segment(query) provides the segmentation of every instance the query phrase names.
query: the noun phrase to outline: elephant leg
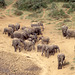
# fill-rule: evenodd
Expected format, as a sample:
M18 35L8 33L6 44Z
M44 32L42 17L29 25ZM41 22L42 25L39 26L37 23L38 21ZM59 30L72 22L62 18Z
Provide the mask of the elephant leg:
M18 46L19 50L20 53L21 51L21 46Z
M8 33L8 36L10 36L10 33Z
M14 47L16 53L17 48L18 47Z
M32 49L32 47L28 47L28 51L31 51Z
M35 50L35 45L33 45L33 50Z
M58 67L58 69L62 69L62 66L59 62Z
M43 56L44 50L45 49L42 49L42 53L41 56Z
M45 51L45 57L47 57L47 51Z
M47 58L49 58L49 50L47 50Z

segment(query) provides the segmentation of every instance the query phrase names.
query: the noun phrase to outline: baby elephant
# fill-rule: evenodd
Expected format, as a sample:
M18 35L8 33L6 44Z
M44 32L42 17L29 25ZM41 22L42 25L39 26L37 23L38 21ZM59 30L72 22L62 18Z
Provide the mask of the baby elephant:
M42 42L42 44L46 43L47 45L50 41L49 37L45 37L41 36L40 38L39 36L39 40L43 41Z
M24 43L24 49L28 51L31 51L33 49L34 51L35 47L34 40L33 41L25 40Z
M48 59L49 58L49 54L53 54L54 55L56 51L57 53L57 49L60 53L60 50L58 46L56 45L44 45L42 49L42 56L45 51L45 57L46 55Z
M62 54L58 54L57 56L58 62L58 69L62 69L63 63L65 59L65 55L61 53Z
M8 36L12 36L13 34L13 29L10 27L6 27L8 28L4 28L3 34L6 34L7 32Z
M21 52L21 44L22 40L17 38L14 38L12 41L12 47L13 45L16 53L16 49L19 48L19 52Z
M41 52L43 47L43 44L38 44L37 47L37 52Z

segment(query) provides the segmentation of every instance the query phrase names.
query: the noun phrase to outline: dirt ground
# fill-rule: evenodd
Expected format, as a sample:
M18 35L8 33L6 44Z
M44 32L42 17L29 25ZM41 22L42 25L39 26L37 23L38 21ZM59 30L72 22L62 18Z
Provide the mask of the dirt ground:
M46 36L50 37L50 44L57 44L60 48L61 51L60 52L65 54L66 58L66 62L69 62L69 64L64 66L63 68L59 70L57 69L58 67L57 57L58 53L56 53L53 57L53 55L48 58L44 57L46 56L41 56L41 53L33 50L34 51L29 52L22 50L23 51L19 53L18 50L15 54L14 49L11 44L12 44L12 39L6 35L3 34L3 29L9 25L7 24L13 24L20 23L21 27L24 26L25 26L29 27L31 23L31 20L26 19L22 19L22 21L19 17L13 16L15 15L9 16L5 15L5 11L10 8L11 8L12 5L11 4L8 8L3 11L1 11L3 15L4 13L4 17L0 18L0 75L75 75L75 63L73 63L73 58L75 58L74 45L75 47L75 40L74 38L68 39L67 40L64 36L63 38L61 31L55 30L55 25L59 22L61 21L51 21L51 24L50 25L46 25L46 23L44 23L45 31L44 29L43 35ZM74 67L74 69L71 68Z

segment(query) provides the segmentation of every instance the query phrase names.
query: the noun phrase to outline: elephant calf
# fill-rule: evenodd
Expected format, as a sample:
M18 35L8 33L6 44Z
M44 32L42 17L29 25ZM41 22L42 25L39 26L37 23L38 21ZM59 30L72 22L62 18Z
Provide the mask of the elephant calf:
M67 35L67 31L68 27L65 25L63 26L62 27L62 33L65 38Z
M56 45L44 45L42 49L42 56L45 51L45 57L46 55L49 59L49 54L54 54L52 55L56 54L54 53L57 52L58 49L60 53L60 50L58 46Z
M20 24L16 23L15 25L15 29L16 31L20 29Z
M45 37L41 36L40 38L39 36L39 40L43 41L42 42L42 44L46 43L47 45L50 41L49 37Z
M62 54L58 54L57 56L58 62L58 69L62 69L63 63L65 59L65 55L61 53Z
M12 41L12 47L13 45L16 53L17 48L19 48L19 52L21 52L21 44L22 40L17 38L14 38Z
M8 27L10 27L14 30L12 31L15 31L15 25L13 24L9 24Z
M34 51L35 48L34 41L25 40L24 43L24 49L30 51L33 49Z
M12 38L13 33L13 29L10 27L6 27L8 28L4 28L3 34L6 34L7 32L8 36L11 36Z
M39 52L41 52L43 47L43 44L38 44L37 47L37 52L41 51Z

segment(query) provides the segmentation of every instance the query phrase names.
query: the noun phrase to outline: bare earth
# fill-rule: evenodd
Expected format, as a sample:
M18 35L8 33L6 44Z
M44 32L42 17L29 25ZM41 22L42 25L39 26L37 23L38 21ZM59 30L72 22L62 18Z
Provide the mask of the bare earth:
M11 44L12 44L12 39L6 35L3 34L3 29L9 25L7 24L11 24L20 23L21 27L23 26L27 26L29 27L31 23L31 20L26 19L22 19L22 20L18 17L16 17L12 15L11 17L6 15L4 16L6 17L1 18L0 21L0 75L75 75L75 69L73 70L71 70L72 65L74 67L75 67L75 63L73 63L73 59L75 56L74 47L75 43L75 39L74 38L68 39L64 38L61 33L61 31L55 30L55 24L56 24L60 21L50 22L53 24L48 25L47 26L44 22L45 30L43 33L44 36L46 36L50 37L51 41L50 40L50 44L56 44L60 47L61 53L64 53L66 57L66 62L69 62L70 64L63 67L62 69L58 70L57 67L58 67L57 56L58 53L56 53L53 57L53 55L48 58L44 57L46 56L41 56L41 53L33 50L34 51L29 52L22 50L22 52L18 53L20 52L16 52L15 54L14 49ZM2 11L3 14L5 14L5 11L10 8L11 8L11 4L8 8L7 6L7 9L4 10L4 12Z

